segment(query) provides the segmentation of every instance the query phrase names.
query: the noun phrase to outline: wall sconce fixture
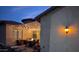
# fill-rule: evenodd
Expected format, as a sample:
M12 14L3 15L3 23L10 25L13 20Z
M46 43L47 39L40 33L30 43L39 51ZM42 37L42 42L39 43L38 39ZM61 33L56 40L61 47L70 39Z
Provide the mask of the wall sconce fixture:
M65 29L66 34L68 34L69 30L68 26L66 26Z

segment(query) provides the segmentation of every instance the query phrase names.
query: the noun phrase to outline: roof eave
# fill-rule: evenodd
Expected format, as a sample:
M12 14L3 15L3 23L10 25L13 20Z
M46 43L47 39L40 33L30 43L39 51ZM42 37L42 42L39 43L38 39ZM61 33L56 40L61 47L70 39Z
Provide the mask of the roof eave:
M40 21L40 18L49 13L53 10L54 11L59 8L61 8L61 6L52 6L45 11L39 15L34 18L38 21ZM62 5L62 7L63 7L63 6Z

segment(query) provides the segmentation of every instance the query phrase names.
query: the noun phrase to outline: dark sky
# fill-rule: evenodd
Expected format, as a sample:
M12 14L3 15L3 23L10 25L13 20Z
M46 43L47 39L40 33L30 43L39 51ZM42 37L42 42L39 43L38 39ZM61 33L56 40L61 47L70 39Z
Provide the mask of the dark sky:
M0 20L11 20L19 22L23 19L30 18L34 18L35 17L46 10L47 8L48 10L49 6L0 6Z

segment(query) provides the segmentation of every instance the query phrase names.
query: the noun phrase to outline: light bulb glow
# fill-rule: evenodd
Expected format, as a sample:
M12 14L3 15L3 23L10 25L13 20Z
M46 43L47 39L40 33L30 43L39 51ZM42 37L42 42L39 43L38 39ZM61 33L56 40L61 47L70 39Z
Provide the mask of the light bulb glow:
M70 32L69 31L68 27L66 27L65 30L66 33Z
M35 40L33 39L32 37L31 41Z
M70 29L65 29L65 32L68 32L69 30Z

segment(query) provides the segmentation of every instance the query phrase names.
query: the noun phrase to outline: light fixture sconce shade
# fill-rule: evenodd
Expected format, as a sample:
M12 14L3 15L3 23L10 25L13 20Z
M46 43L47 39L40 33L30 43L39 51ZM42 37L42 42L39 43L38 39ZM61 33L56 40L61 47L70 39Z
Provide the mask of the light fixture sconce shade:
M68 34L69 30L68 26L66 26L65 29L66 34Z

